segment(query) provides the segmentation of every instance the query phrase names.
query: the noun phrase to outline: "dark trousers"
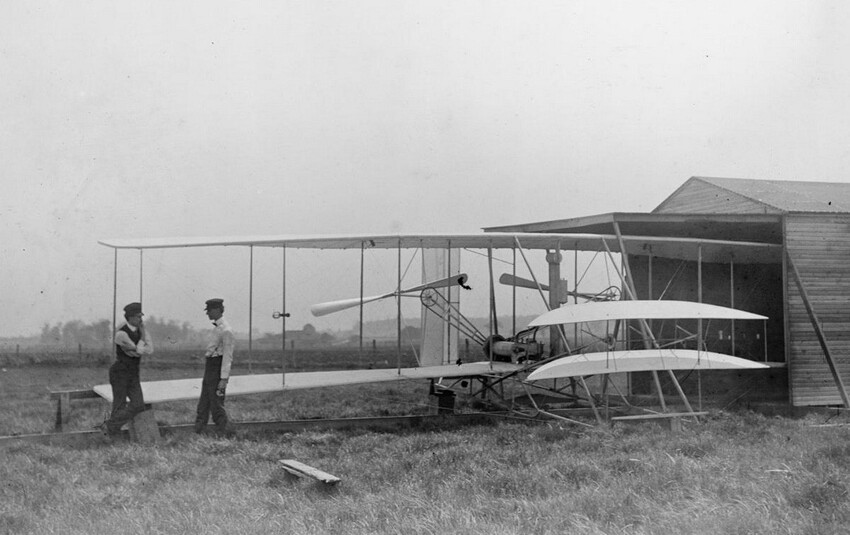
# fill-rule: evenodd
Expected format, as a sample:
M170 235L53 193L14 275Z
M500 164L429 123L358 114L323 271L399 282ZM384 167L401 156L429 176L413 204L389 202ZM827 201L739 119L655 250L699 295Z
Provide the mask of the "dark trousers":
M117 434L123 425L128 422L137 414L145 410L143 395L139 375L139 359L119 356L109 369L109 379L113 396L113 403L110 417L106 423L109 434Z
M228 418L224 406L225 400L225 396L219 396L215 393L220 379L222 357L207 357L206 362L204 376L202 384L202 389L197 408L197 415L195 425L195 431L200 432L204 430L209 420L210 413L214 422L219 429L223 430L227 430Z

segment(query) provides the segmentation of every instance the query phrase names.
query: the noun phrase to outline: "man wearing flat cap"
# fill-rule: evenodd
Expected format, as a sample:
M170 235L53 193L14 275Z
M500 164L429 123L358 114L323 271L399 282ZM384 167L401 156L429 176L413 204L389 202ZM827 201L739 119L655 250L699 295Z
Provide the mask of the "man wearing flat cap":
M206 301L205 313L213 324L214 328L211 333L205 354L205 369L201 393L197 408L197 415L194 428L196 433L202 433L205 429L211 415L214 422L219 430L223 432L228 432L228 418L224 407L225 395L231 368L235 343L235 338L231 327L223 317L224 309L224 301L218 297Z
M124 316L126 321L117 331L115 336L116 358L109 371L109 379L113 395L113 404L110 416L100 427L109 436L117 435L124 424L128 422L137 414L144 411L144 400L140 383L139 368L142 355L153 354L153 346L151 338L143 322L142 303L134 302L124 306Z

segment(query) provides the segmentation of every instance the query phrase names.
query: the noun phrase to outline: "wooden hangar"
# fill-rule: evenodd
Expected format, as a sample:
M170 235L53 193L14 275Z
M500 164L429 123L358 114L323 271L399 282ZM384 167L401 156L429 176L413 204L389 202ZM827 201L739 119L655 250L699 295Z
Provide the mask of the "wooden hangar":
M639 250L627 249L623 266L631 273L638 299L683 299L740 308L769 317L762 334L747 322L717 321L704 329L708 349L771 363L772 369L730 375L752 399L784 399L793 406L850 406L845 386L850 378L850 254L850 184L839 183L691 177L650 213L611 213L567 219L488 228L484 232L616 234L624 239L635 236L676 239L711 240L728 245L707 250L697 246L673 253L650 245ZM755 243L771 247L752 248Z

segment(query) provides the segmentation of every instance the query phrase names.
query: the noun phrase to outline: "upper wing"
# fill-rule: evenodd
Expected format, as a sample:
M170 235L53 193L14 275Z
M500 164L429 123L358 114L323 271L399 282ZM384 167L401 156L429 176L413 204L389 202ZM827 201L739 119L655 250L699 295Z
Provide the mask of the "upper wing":
M351 235L343 236L329 235L297 236L289 235L225 237L188 237L129 239L103 239L98 242L108 247L119 249L146 249L227 246L284 247L290 248L339 249L380 248L385 249L412 248L432 248L507 249L518 248L544 250L585 251L599 251L607 249L621 253L618 237L611 235L538 233L506 233L488 232L476 234ZM703 262L727 261L734 257L736 262L749 263L775 263L781 260L781 245L750 242L645 236L621 236L626 252L633 255L653 255L671 258L694 260L701 258Z
M547 312L532 320L529 325L533 327L600 321L639 319L725 319L748 320L754 319L763 320L768 318L765 316L722 306L687 301L665 300L630 300L622 301L593 302L564 306Z

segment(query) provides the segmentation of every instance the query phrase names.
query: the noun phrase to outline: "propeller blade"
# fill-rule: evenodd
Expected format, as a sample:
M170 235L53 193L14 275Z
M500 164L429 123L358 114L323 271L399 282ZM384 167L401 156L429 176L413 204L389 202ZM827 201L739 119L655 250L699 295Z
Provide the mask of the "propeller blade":
M384 295L365 297L361 300L360 298L353 298L334 301L322 303L311 306L311 313L317 317L337 312L363 304L394 296L397 295L394 293Z
M561 289L562 296L559 302L566 303L566 297L575 297L591 301L604 301L619 300L619 291L616 287L612 286L596 294L580 293L572 291L568 291L564 285ZM534 281L517 277L507 273L503 273L499 279L500 283L506 285L534 289L538 289ZM545 284L540 284L541 291L549 291L549 286Z
M534 281L514 276L504 272L499 278L499 282L504 285L522 287L524 288L537 289L537 285ZM544 284L540 284L540 289L544 291L549 291L549 286Z
M458 285L465 287L468 277L466 273L462 273L457 275L452 276L430 282L401 291L401 293L410 293L420 291L429 288L440 288Z
M321 316L333 313L367 303L376 301L401 294L407 294L421 291L427 288L441 288L455 285L459 285L466 288L467 274L463 273L461 274L433 281L409 288L405 289L400 292L393 292L381 295L361 298L353 298L334 301L317 304L311 307L311 313L315 316Z

